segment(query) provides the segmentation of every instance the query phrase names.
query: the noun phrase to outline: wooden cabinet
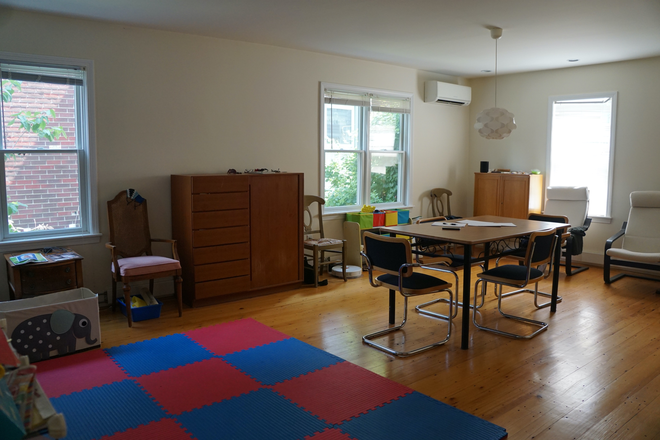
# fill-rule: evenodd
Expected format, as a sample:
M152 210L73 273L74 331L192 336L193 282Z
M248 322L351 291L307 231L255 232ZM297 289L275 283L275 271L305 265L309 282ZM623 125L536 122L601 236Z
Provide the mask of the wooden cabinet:
M5 255L7 270L10 300L20 299L25 295L40 295L83 287L82 257L68 248L64 251L44 255L48 261L37 263L33 262L20 265L15 265L10 261L9 257L29 253L40 253L40 250L34 250L9 254ZM60 254L65 256L60 259Z
M272 174L214 175L171 175L173 238L177 240L177 246L183 269L183 296L188 305L196 306L267 293L302 283L303 277L303 216L303 173L277 173Z
M474 202L473 216L494 215L517 218L527 218L530 213L540 213L542 208L543 184L543 175L510 174L496 173L475 173Z

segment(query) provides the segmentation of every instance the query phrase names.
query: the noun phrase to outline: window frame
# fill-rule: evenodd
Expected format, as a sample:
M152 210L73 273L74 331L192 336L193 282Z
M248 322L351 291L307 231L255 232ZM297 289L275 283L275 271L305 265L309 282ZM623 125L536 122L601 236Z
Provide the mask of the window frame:
M382 203L374 205L380 209L395 209L410 208L409 204L412 174L413 128L413 111L414 101L412 93L345 85L333 83L320 82L320 103L319 148L320 152L319 185L321 198L325 196L325 157L327 152L357 154L359 158L358 178L359 182L358 195L358 204L333 207L323 205L324 214L340 214L359 211L363 204L372 204L364 200L369 200L371 187L371 155L375 153L394 153L401 156L399 182L398 187L400 194L400 201L392 203ZM369 150L369 113L363 115L361 122L363 129L361 133L360 148L356 150L325 150L325 139L326 116L325 107L325 89L360 94L366 94L407 99L410 103L410 111L407 115L407 129L402 128L406 137L402 150Z
M548 127L546 157L546 171L548 178L546 186L550 186L552 167L551 156L552 158L552 139L554 108L554 103L558 101L570 101L603 98L611 98L611 108L609 154L608 180L607 187L606 210L605 215L601 216L588 215L595 223L610 223L612 219L612 208L614 164L616 141L617 102L618 92L613 91L607 92L598 92L549 96L548 101Z
M99 226L96 165L94 79L94 64L92 60L49 56L0 52L0 63L11 64L21 64L65 68L79 68L85 72L83 85L76 105L80 106L76 129L78 133L80 148L55 150L23 150L15 149L2 151L3 155L6 151L49 154L64 153L75 153L78 158L78 165L81 227L72 231L60 230L28 232L13 236L8 233L7 190L0 191L0 251L5 252L61 245L74 245L96 243L100 242L101 237ZM5 182L5 168L3 159L3 167L0 167L0 179Z

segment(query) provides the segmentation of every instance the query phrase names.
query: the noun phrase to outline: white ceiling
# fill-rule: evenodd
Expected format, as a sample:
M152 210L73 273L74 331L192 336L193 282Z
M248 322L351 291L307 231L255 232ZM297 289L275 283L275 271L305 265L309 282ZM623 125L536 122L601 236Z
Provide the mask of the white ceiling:
M489 75L481 71L495 68L495 44L487 28L500 27L505 31L498 43L498 72L502 74L586 65L660 56L660 0L324 0L0 0L0 6L99 20L124 24L333 54L377 61L445 74L466 77ZM11 13L3 12L0 22L11 19ZM580 60L570 64L569 59Z

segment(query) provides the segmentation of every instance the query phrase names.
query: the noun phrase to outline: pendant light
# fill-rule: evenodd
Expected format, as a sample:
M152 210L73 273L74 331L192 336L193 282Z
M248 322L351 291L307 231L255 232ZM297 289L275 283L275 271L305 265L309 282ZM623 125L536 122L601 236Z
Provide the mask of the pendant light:
M502 35L502 28L491 28L491 36L495 41L495 107L484 110L477 115L477 121L474 126L478 131L481 136L487 139L503 139L509 136L513 130L517 127L515 123L514 115L505 109L497 107L497 41Z

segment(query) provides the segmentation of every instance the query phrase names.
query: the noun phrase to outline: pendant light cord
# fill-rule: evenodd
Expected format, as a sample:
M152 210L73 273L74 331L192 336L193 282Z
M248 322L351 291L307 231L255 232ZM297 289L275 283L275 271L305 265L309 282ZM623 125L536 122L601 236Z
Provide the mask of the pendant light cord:
M498 70L498 65L497 61L498 57L498 39L495 39L495 46L496 44L495 51L495 106L497 109L497 90L498 82L497 84Z

